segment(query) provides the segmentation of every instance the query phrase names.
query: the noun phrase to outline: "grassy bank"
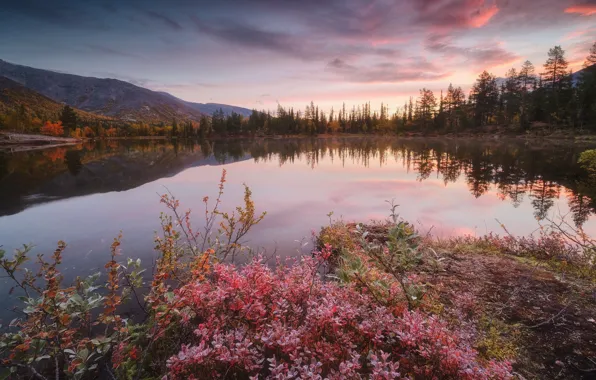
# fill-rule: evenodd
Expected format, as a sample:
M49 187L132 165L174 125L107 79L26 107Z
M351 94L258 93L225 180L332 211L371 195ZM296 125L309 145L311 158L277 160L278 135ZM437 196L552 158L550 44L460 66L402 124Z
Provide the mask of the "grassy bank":
M483 360L510 361L513 374L520 378L544 379L567 378L589 378L596 368L596 323L594 319L596 303L593 293L596 277L594 262L596 254L596 242L577 231L558 229L564 225L558 224L544 228L538 236L518 238L511 236L456 237L447 239L419 236L410 224L399 219L370 225L337 223L323 229L318 238L319 244L334 247L331 259L333 271L342 282L349 283L369 292L377 302L386 306L414 310L439 318L466 340Z
M269 261L244 249L242 242L247 233L265 217L253 204L250 190L246 187L242 206L226 211L221 203L225 182L224 170L216 200L204 198L205 209L195 217L169 193L160 197L166 211L161 216L162 232L155 237L156 260L153 264L120 257L121 237L114 239L104 272L63 285L60 267L71 253L61 241L51 257L39 256L32 265L33 248L26 246L10 258L2 251L0 264L24 305L0 339L3 373L8 378L71 379L257 379L322 378L427 379L583 378L593 372L596 303L591 293L596 279L594 268L594 242L574 231L549 230L534 238L495 237L439 239L418 235L410 224L400 219L393 207L389 220L371 224L332 222L315 237L316 247L311 254L288 261ZM202 221L200 229L192 226L197 217Z

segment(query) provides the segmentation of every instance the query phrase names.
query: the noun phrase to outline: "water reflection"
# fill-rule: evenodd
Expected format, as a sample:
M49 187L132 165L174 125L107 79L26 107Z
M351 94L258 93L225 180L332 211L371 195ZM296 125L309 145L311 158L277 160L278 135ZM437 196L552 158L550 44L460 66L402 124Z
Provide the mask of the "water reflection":
M543 219L552 211L556 200L565 198L573 220L578 225L583 225L596 210L596 184L577 163L578 155L589 147L572 144L528 143L520 141L442 140L363 138L299 139L211 142L171 142L150 140L89 142L72 148L58 148L28 153L0 154L0 216L18 213L33 205L90 194L129 190L164 177L171 177L191 167L223 165L252 159L255 164L275 163L280 166L302 163L315 170L321 161L344 167L348 164L367 168L400 165L409 173L415 173L419 182L440 179L445 186L464 182L473 198L480 198L494 190L501 201L510 202L516 209L525 201L532 205L534 218Z

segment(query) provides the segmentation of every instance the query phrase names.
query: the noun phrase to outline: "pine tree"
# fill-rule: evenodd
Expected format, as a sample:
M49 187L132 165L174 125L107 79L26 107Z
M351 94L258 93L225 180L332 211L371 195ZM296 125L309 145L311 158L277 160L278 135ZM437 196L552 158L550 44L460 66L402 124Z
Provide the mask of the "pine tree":
M60 120L64 128L64 132L65 136L70 136L70 131L76 129L77 125L77 116L75 112L69 105L65 105L61 113Z
M176 137L178 134L178 125L176 119L173 119L172 126L172 137Z
M502 99L504 110L503 110L506 123L511 123L514 117L520 112L522 95L522 86L520 78L515 68L511 68L506 75L506 81L503 86L502 91Z
M548 53L548 58L544 66L545 71L542 73L543 81L547 82L551 90L555 90L559 89L559 85L562 78L567 75L568 63L564 56L564 50L560 46L556 46L550 49Z
M519 73L519 81L523 90L528 90L532 88L536 81L535 69L533 64L528 60L526 60L523 65Z
M470 98L474 105L474 114L475 120L478 126L487 124L493 115L498 103L499 95L499 90L497 85L495 76L484 71L479 77L474 85Z
M520 125L523 130L527 130L530 126L529 115L529 110L531 106L531 98L529 95L530 90L536 85L536 79L535 70L533 64L528 60L526 60L523 65L519 73L519 82L521 86L521 97L520 120Z
M422 127L424 128L428 127L430 123L433 119L437 104L436 99L433 92L425 88L420 91L420 97L418 102L418 107L417 118L420 122Z
M592 67L590 66L596 65L596 43L595 41L590 50L590 52L584 63L584 67L587 68Z

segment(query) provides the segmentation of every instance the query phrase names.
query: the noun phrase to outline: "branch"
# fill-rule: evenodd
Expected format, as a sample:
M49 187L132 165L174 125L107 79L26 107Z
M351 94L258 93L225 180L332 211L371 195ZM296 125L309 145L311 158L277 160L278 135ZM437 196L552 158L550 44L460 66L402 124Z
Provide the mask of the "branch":
M560 316L571 304L568 304L555 315L544 321L535 325L527 327L530 328L535 328L554 322L554 320Z
M16 364L17 367L22 368L23 368L29 371L34 378L41 380L48 380L47 378L42 375L34 368L30 366L21 364Z

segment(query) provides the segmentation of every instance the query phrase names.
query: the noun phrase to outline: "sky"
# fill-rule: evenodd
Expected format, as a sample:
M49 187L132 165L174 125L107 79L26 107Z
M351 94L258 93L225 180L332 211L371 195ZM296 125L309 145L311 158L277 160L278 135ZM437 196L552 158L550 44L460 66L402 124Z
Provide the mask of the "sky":
M394 110L424 87L438 92L452 83L468 90L480 72L486 70L498 76L530 59L540 73L550 47L561 44L573 70L580 69L591 45L596 41L596 0L189 0L134 0L130 1L98 0L4 0L0 14L0 58L13 63L81 75L121 79L153 90L166 91L187 101L224 103L251 108L274 110L278 105L302 108L312 100L323 108L340 107L344 101L347 107L368 102L377 110L382 102Z

